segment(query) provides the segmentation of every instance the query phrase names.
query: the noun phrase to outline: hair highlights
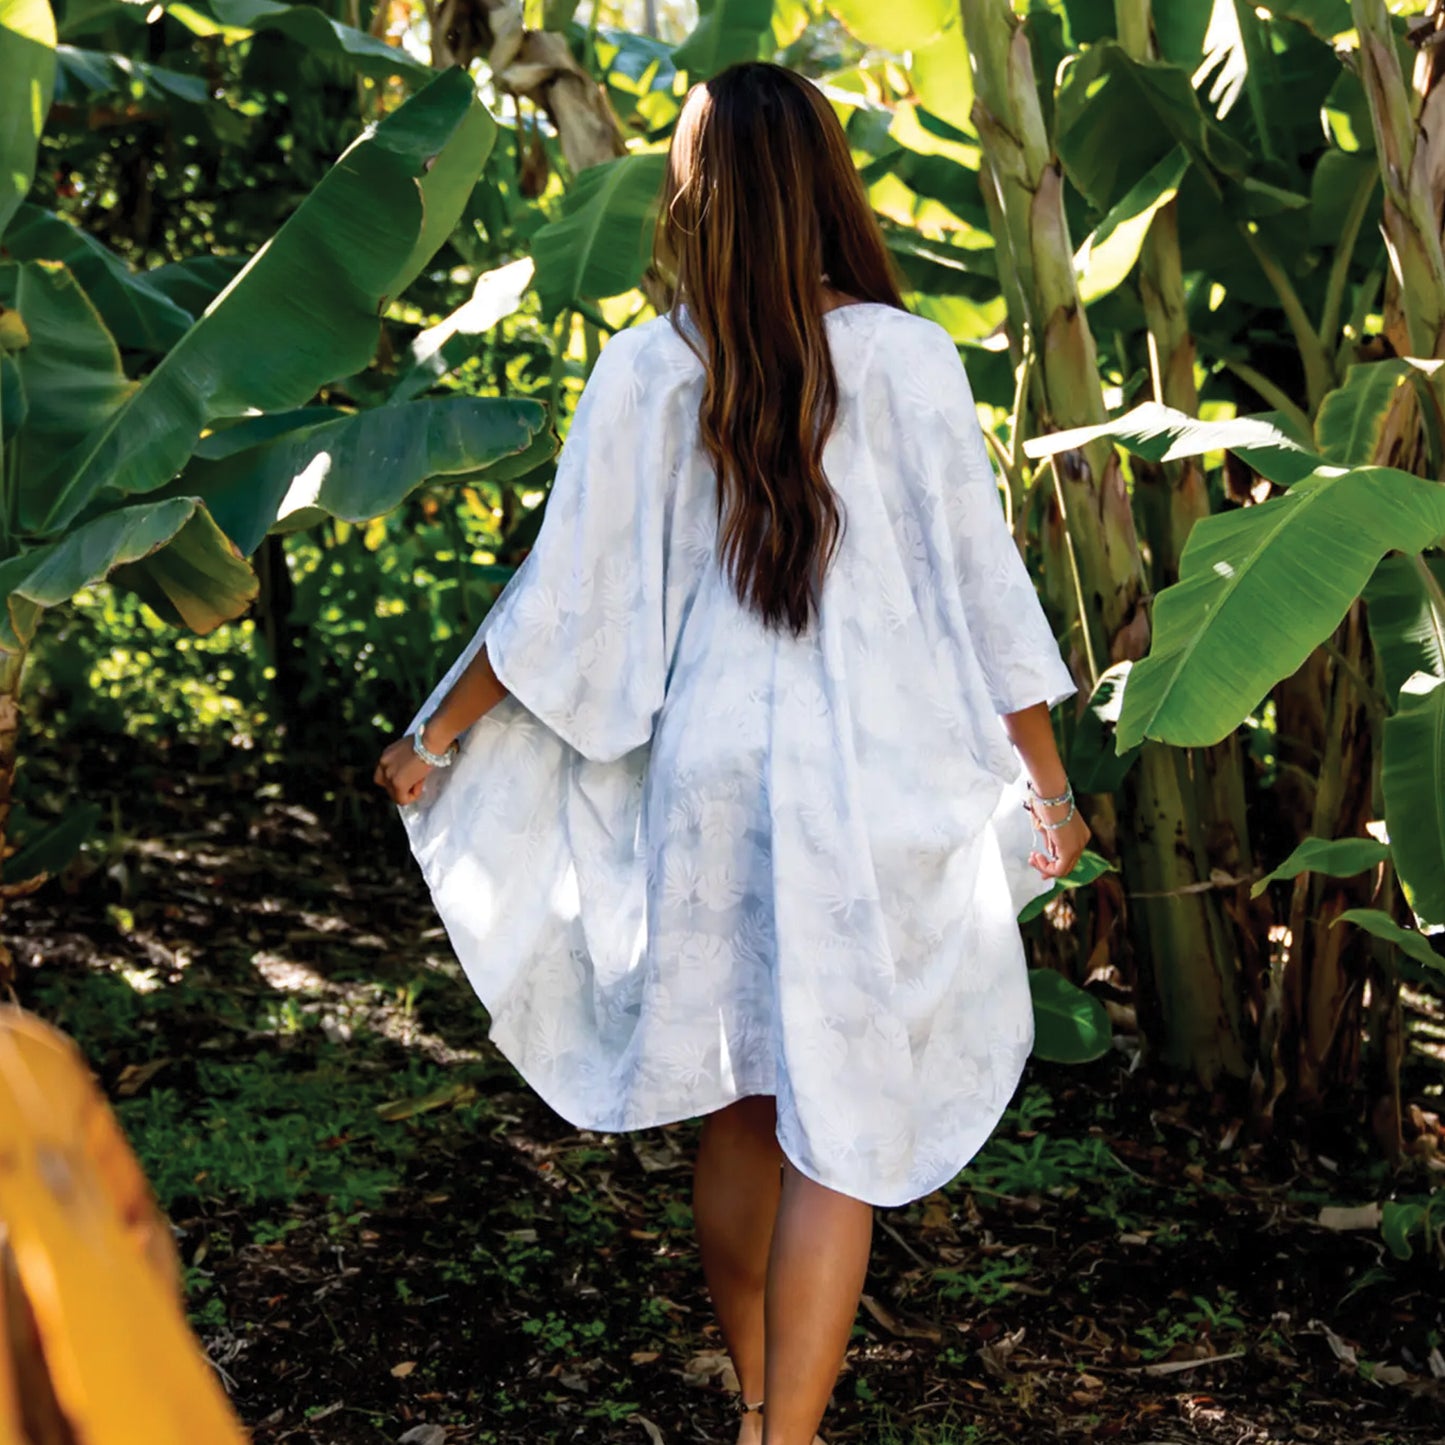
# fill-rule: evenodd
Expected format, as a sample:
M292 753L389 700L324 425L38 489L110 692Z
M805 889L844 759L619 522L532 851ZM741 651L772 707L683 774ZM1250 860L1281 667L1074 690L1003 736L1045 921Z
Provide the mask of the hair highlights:
M736 65L691 89L672 140L656 240L657 265L674 280L673 322L699 353L707 372L700 417L701 439L718 477L719 556L744 604L768 624L802 634L815 614L824 576L841 540L844 518L822 468L823 449L838 413L838 387L823 322L825 284L856 299L903 307L884 243L832 107L810 82L778 65L754 62ZM696 340L679 323L683 305L696 328Z

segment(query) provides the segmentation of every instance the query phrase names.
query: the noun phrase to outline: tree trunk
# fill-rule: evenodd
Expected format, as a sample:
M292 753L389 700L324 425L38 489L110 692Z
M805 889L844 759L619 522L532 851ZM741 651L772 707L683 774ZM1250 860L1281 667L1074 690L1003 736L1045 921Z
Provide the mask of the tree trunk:
M985 156L1016 358L1034 358L1029 397L1034 431L1098 424L1107 419L1094 342L1076 286L1061 167L1047 135L1025 28L1006 0L962 0L961 9L977 94L973 115ZM1239 973L1227 919L1213 880L1194 802L1188 755L1149 743L1120 791L1117 836L1126 888L1142 1031L1149 1051L1211 1083L1223 1075L1247 1074ZM1070 587L1051 584L1052 599L1067 601L1072 667L1086 691L1111 662L1144 656L1150 640L1145 569L1118 454L1108 442L1096 442L1054 458L1045 528L1045 550L1071 562ZM1106 803L1101 823L1112 834L1114 821Z

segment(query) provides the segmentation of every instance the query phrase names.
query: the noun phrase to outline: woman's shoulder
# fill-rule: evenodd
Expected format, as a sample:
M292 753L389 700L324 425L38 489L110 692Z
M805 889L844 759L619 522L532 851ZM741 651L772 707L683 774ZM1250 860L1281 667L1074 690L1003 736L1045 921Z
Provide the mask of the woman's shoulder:
M871 345L884 347L889 355L904 353L916 356L958 359L957 346L945 328L930 319L893 305L869 302L847 305L827 314L838 318L841 329L855 331Z
M679 334L669 318L664 315L628 327L614 334L603 347L598 369L604 366L610 371L643 376L652 382L664 382L670 379L683 382L702 375L702 363L693 350Z

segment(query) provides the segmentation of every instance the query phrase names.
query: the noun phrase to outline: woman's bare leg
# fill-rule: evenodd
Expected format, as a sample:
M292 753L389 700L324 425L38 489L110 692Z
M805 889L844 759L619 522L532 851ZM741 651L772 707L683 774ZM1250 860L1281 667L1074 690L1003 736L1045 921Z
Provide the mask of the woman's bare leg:
M782 1194L773 1230L767 1275L764 1335L766 1396L762 1438L766 1445L811 1445L838 1377L866 1273L873 1226L873 1206L815 1183L785 1162Z
M777 1143L775 1105L771 1095L744 1098L705 1118L695 1165L693 1209L705 1277L740 1385L743 1400L752 1403L764 1398L764 1317L769 1255L782 1186L783 1155ZM755 1413L744 1416L739 1439L745 1443L760 1439L761 1418Z

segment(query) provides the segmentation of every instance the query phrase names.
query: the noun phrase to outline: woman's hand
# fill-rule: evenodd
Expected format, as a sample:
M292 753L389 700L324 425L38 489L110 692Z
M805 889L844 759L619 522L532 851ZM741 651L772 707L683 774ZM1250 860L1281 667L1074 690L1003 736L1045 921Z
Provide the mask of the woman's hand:
M1043 828L1040 822L1055 823L1069 815L1070 804L1045 807L1032 798L1029 804L1036 828L1044 839L1047 852L1033 851L1028 858L1030 863L1044 878L1057 879L1070 874L1091 836L1091 832L1081 813L1075 810L1069 821L1057 828Z
M411 734L407 734L387 746L381 756L374 774L374 782L383 788L396 804L414 803L420 795L425 778L433 768L414 751Z

